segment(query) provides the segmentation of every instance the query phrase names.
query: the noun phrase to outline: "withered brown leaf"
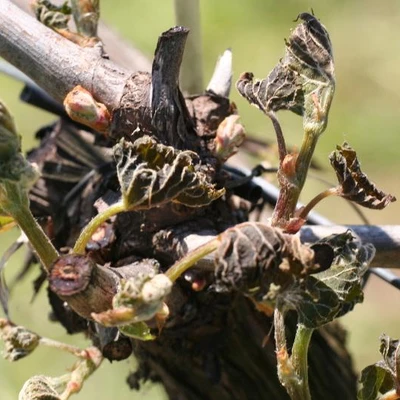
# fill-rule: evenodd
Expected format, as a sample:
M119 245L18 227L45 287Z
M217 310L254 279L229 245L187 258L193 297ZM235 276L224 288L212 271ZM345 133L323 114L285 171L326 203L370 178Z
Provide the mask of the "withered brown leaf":
M295 235L284 234L282 230L260 223L253 223L247 222L235 226L227 230L222 234L221 243L216 252L215 259L216 268L215 272L216 284L216 289L220 291L238 290L252 295L259 300L265 296L274 297L273 291L281 292L296 280L318 270L315 250L310 247L301 243L299 237ZM321 252L327 252L328 256L324 262L323 268L329 267L333 259L333 253L330 247L318 248L319 255L318 260L322 260Z
M331 153L329 158L332 166L336 173L339 184L337 194L364 207L372 209L383 209L390 203L397 200L392 194L386 194L375 186L361 170L357 155L354 149L345 141L342 146L337 146L337 150Z

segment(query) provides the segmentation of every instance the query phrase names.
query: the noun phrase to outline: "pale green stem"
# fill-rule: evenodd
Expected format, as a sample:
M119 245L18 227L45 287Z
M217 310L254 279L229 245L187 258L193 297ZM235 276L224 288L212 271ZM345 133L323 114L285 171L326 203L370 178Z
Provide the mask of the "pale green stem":
M334 187L336 188L331 188L324 191L320 193L311 200L301 211L298 216L299 218L306 219L310 211L322 200L332 195L336 195L338 192L338 188Z
M190 33L187 39L183 60L180 73L180 85L182 89L190 94L198 94L204 92L202 61L203 63L202 52L201 30L200 17L200 9L199 0L174 0L176 25L186 27L190 29Z
M307 356L308 348L311 336L313 330L306 328L303 331L302 325L298 325L294 344L291 357L290 358L287 349L284 318L285 314L277 307L274 312L274 324L278 374L279 379L281 383L285 388L292 400L311 400L308 385L308 375Z
M21 191L18 185L14 184L7 184L7 193L8 199L7 203L3 203L2 206L7 213L12 216L29 240L34 250L37 254L46 271L49 272L52 264L59 256L58 252L54 247L49 239L33 216L29 208L29 201L26 193Z
M203 258L210 253L217 249L220 243L220 239L221 238L217 237L185 255L182 259L178 261L166 271L165 275L173 282L177 280L184 272L192 266L198 261Z
M85 351L75 346L60 342L47 338L45 338L41 337L39 341L41 345L43 345L47 347L54 348L67 352L79 358L87 359L87 356Z
M311 400L311 396L309 388L308 375L308 351L310 342L314 329L312 328L308 328L301 324L297 324L297 328L294 343L292 349L292 354L291 358L293 367L296 374L300 379L301 399L306 400Z
M43 266L47 272L49 272L53 263L59 256L57 251L49 239L35 219L29 209L22 208L12 215L29 240L33 248L37 254Z
M74 246L73 252L77 254L84 254L87 243L88 243L93 235L100 225L116 214L127 211L123 201L115 203L99 214L94 217L86 226L81 233Z

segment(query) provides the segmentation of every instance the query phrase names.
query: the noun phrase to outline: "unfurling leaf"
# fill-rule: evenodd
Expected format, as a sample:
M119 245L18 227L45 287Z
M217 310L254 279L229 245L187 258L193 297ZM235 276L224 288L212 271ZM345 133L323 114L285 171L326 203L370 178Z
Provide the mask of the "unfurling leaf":
M288 290L281 299L286 308L294 309L298 312L299 322L309 328L315 328L325 324L353 309L355 304L363 301L362 279L375 253L373 246L368 244L361 246L353 240L353 234L349 231L345 233L328 237L318 243L332 246L334 253L334 258L330 268L307 277L303 283Z
M35 350L39 343L40 337L36 334L32 332L21 326L16 326L7 320L3 319L0 319L0 338L4 341L5 345L3 354L4 358L10 361L16 361L27 356Z
M315 264L315 252L308 246L301 244L298 236L285 234L278 228L275 228L259 223L243 223L227 230L221 236L221 243L215 254L216 271L215 269L216 291L239 290L253 297L258 301L266 300L274 302L279 294L284 293L286 289L319 267Z
M214 200L223 195L224 189L218 190L212 184L208 182L206 174L201 171L197 154L190 151L180 151L168 146L160 144L148 136L144 136L131 143L123 140L114 147L114 154L117 164L117 172L123 198L126 208L147 209L164 204L171 201L191 207L198 207L210 204Z
M298 18L304 21L296 27L286 43L286 51L284 57L265 79L253 82L253 73L243 73L236 84L239 93L251 103L267 113L272 111L289 110L299 115L304 115L304 128L320 134L325 129L335 86L334 67L331 42L328 33L325 28L314 16L307 13L301 13Z
M393 394L392 397L387 396L386 398L397 399L396 392L400 386L400 341L391 339L386 335L382 335L380 339L381 340L380 353L384 356L382 360L365 368L362 372L360 381L362 385L358 393L357 399L362 400L376 400L379 394L384 395ZM384 397L378 397L383 399Z
M135 277L121 283L120 291L113 297L113 309L100 313L93 313L92 316L95 321L105 326L116 326L125 334L131 337L142 340L152 340L155 338L151 333L149 328L145 322L157 316L158 312L165 318L165 310L164 303L166 296L170 293L172 286L171 280L165 274L156 274L155 272L147 274L140 273Z
M355 151L348 143L344 142L342 146L337 146L337 150L330 155L330 162L336 173L340 185L338 189L337 194L364 207L374 209L383 209L390 203L396 201L395 197L389 194L386 194L377 188L361 170L360 165Z

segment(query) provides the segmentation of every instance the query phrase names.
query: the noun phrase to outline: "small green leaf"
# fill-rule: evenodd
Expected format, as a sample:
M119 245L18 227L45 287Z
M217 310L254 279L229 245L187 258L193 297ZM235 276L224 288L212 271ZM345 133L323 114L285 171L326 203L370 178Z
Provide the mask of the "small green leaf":
M207 179L206 174L201 171L197 154L193 152L176 150L172 147L160 144L148 136L144 136L131 143L123 140L114 147L114 154L117 164L117 172L122 194L123 200L127 208L147 209L173 201L192 207L198 207L210 204L214 200L223 195L225 189L217 190Z
M152 335L150 329L145 322L140 322L132 324L118 327L120 331L125 335L132 338L144 341L154 340L157 336Z

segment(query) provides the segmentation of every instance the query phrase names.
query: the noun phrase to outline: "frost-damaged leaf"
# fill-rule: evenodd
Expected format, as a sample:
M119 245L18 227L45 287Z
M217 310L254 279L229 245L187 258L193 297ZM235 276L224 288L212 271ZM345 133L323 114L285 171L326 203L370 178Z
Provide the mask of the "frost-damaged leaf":
M0 319L0 337L4 342L5 345L3 355L8 361L16 361L27 356L33 352L39 344L40 338L38 335L21 326L16 326L6 319Z
M352 235L350 231L342 234L330 236L318 243L331 245L334 251L334 258L330 269L306 277L303 283L288 290L280 299L286 308L294 309L298 312L299 322L310 328L316 328L329 322L336 318L345 314L351 310L355 304L363 301L362 280L367 268L375 253L375 249L370 245L361 246L354 241Z
M355 151L348 143L344 142L342 146L337 146L337 150L331 153L329 158L332 166L336 173L340 185L337 194L364 207L374 209L383 209L390 203L396 201L395 197L389 194L386 194L377 188L361 170L357 155Z
M393 392L393 396L395 396L400 387L400 341L391 339L386 335L382 335L380 339L381 341L380 352L384 359L367 367L362 371L361 382L362 386L358 393L358 400L376 400L379 394L383 395L389 392ZM393 399L397 397L389 397Z
M214 200L223 195L225 189L217 190L212 184L208 182L206 174L201 171L197 154L193 152L176 150L172 147L160 144L148 136L144 136L131 143L123 140L114 147L114 154L117 164L117 172L122 194L123 200L127 208L137 208L148 209L171 201L183 204L190 207L198 207L210 204Z
M215 259L216 266L215 275L215 286L217 291L239 290L251 296L257 301L263 301L274 302L279 294L283 293L290 287L297 284L308 274L318 269L318 265L316 265L315 252L308 246L301 244L298 236L285 234L278 228L275 228L259 223L243 223L227 230L221 236L221 243L216 252ZM332 259L327 261L330 265Z
M309 123L320 125L321 129L325 129L327 118L335 87L334 66L331 42L327 30L314 16L307 13L302 13L297 18L304 21L296 27L286 43L286 51L284 57L276 66L265 79L253 81L253 73L243 73L236 84L239 93L251 103L265 112L284 110L289 110L299 115L304 115L305 125Z

